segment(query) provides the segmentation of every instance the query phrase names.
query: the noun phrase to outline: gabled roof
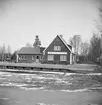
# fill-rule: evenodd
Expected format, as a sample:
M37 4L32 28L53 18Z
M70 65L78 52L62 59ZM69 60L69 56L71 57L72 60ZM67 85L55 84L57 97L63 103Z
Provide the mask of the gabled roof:
M72 46L66 43L66 42L63 38L63 37L59 35L55 36L60 38L60 39L63 43L69 50L71 53L72 51ZM44 53L49 46L43 51Z
M40 49L41 48L28 47L22 47L18 52L18 54L41 54Z
M71 50L72 50L72 46L68 44L67 44Z
M71 53L71 47L69 47L69 46L63 38L62 36L58 35L57 35L62 41L69 50Z

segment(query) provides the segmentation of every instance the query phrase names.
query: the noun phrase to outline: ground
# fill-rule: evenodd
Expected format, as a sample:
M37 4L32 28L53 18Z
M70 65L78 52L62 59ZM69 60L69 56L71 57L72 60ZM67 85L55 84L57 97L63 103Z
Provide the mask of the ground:
M95 79L94 80L94 76L102 76L102 74L100 73L86 73L88 74L72 73L54 72L36 72L32 74L33 73L20 73L4 72L0 72L0 105L102 105L102 82L100 82ZM90 68L91 68L95 67L91 65L76 65L76 67L80 69L81 71L81 68L85 68L91 70ZM73 68L75 68L75 64L74 66L73 64Z
M97 92L71 92L55 91L51 91L35 90L28 90L26 91L21 89L13 88L6 88L2 87L4 88L0 88L0 105L102 105L102 94L101 94Z

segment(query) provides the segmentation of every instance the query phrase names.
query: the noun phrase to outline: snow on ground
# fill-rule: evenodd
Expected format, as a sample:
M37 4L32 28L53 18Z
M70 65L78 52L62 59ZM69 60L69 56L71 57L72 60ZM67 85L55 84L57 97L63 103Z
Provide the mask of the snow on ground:
M101 84L97 81L92 78L93 75L102 75L101 73L90 73L86 74L70 73L47 73L49 74L45 73L31 74L18 73L14 73L0 72L0 86L1 86L18 87L22 89L29 90L35 90L39 89L46 90L55 90L53 91L57 90L69 92L72 91L70 92L74 91L72 92L81 91L88 91L88 89L99 88L102 86L102 84Z
M101 92L94 91L97 90L102 90L102 84L99 82L93 79L93 76L101 76L101 74L96 73L94 74L90 73L86 74L66 73L41 73L35 74L19 73L1 72L0 73L0 105L102 105L99 103L102 103L101 100L102 95Z

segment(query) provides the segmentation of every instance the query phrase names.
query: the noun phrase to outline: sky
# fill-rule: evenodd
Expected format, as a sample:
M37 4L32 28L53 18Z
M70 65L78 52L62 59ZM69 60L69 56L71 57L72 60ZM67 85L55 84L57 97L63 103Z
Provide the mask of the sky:
M22 46L23 48L26 44L27 43L33 44L35 39L35 35L39 35L39 40L40 38L43 47L47 47L56 36L57 35L63 35L63 37L68 43L68 39L74 35L81 35L83 41L89 41L92 36L92 34L95 28L96 23L95 22L98 18L98 10L97 8L99 3L98 0L0 0L0 46L2 46L4 44L6 46L10 45L11 47L12 52L21 48Z

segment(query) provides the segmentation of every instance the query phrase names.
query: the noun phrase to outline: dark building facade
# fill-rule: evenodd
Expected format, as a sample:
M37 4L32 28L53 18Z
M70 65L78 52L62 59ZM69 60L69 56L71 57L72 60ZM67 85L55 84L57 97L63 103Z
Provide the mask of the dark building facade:
M43 54L42 53L45 48L43 47L38 48L30 47L23 47L18 51L17 56L17 62L22 63L27 63L40 62L42 61Z
M47 48L43 51L43 56L44 54L43 59L43 63L58 64L73 64L74 62L74 56L75 56L72 52L72 46L68 45L61 35L57 35L55 38Z

